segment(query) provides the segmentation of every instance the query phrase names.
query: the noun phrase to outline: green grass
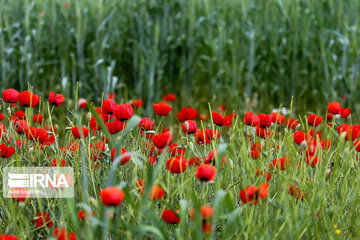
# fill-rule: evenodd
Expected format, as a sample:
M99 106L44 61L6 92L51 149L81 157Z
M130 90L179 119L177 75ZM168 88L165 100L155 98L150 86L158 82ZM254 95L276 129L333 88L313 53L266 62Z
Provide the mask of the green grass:
M236 0L179 0L171 1L165 0L101 1L87 0L69 1L68 8L64 7L65 1L43 0L30 1L2 0L0 6L0 29L1 82L2 88L13 87L24 90L29 82L41 91L58 90L70 97L76 82L80 82L80 95L96 98L103 92L119 92L123 98L140 97L146 101L148 114L152 103L165 93L174 92L182 96L180 104L187 105L211 102L219 102L244 107L247 98L257 98L259 108L269 109L269 104L276 106L288 104L294 95L297 109L315 110L328 101L339 99L344 95L349 96L348 105L354 106L359 96L359 20L360 2L355 0Z
M63 153L58 149L74 140L70 132L65 130L65 126L80 125L88 125L88 119L84 110L74 110L69 104L69 100L65 104L73 114L73 121L61 122L63 107L52 110L51 123L60 125L58 143L43 149L38 148L38 143L27 140L24 135L19 135L7 124L11 138L11 145L15 145L14 140L21 139L27 141L24 148L18 149L12 159L0 159L1 169L7 166L45 166L49 163L48 156L65 159L68 166L73 166L75 175L75 199L29 199L22 203L0 197L0 233L15 234L21 239L37 239L43 236L51 236L53 230L46 227L36 229L32 221L37 212L49 211L55 226L62 227L77 234L78 239L215 239L356 239L360 237L358 213L359 185L358 162L352 142L344 142L333 129L323 123L316 129L322 133L322 139L332 139L331 149L317 152L321 159L320 165L313 168L307 165L303 149L293 142L293 130L289 130L282 126L273 126L274 136L265 140L255 137L251 128L243 124L241 115L234 121L231 129L217 127L209 121L197 125L217 129L221 132L222 137L205 146L197 145L193 136L187 136L178 130L179 123L174 121L175 112L171 112L169 117L160 118L151 114L155 121L155 128L159 133L163 127L169 127L174 135L174 143L186 145L185 157L189 159L196 156L203 158L210 150L218 149L217 176L213 183L200 182L194 176L195 168L189 166L184 173L177 175L170 174L164 165L171 156L166 149L159 157L155 167L148 165L147 141L140 133L136 125L139 120L136 115L128 121L128 126L124 131L111 136L105 131L101 131L95 136L91 133L89 137L83 140L76 140L80 145L80 151ZM258 185L266 180L263 176L256 177L255 168L266 170L268 165L275 157L289 156L292 164L284 171L272 170L268 197L260 201L259 205L243 204L239 197L240 190L249 185ZM120 186L126 194L126 200L118 207L104 207L99 198L99 190L110 185ZM195 208L197 212L200 205L213 205L214 215L212 219L213 231L209 236L201 232L201 220L198 215L193 222L189 217L189 208ZM112 147L125 147L132 155L132 160L123 166L113 165L109 156ZM110 139L103 156L95 164L91 157L90 144L101 141L101 132ZM163 208L180 209L181 222L176 225L168 225L160 219ZM155 183L161 185L166 193L164 198L159 201L148 200L151 186ZM262 143L262 153L260 158L256 160L251 159L249 136ZM303 194L308 193L307 197L302 201L296 199L288 193L290 184L298 184ZM95 216L82 223L76 216L80 209L95 211ZM144 195L139 194L135 185L136 179L146 179ZM50 108L44 103L46 123L50 123ZM220 166L221 155L228 159L224 166ZM303 118L304 123L300 129L307 132L308 126ZM338 124L352 121L339 119L334 123ZM117 214L112 218L106 216L110 212ZM31 111L27 109L28 119L31 119ZM331 169L331 176L327 177L327 169Z

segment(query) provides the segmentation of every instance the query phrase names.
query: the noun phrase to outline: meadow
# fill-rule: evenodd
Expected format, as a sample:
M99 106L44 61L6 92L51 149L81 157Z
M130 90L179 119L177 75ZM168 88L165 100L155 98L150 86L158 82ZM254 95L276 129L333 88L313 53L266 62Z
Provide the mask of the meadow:
M74 198L36 198L23 189L23 194L12 193L9 199L0 188L0 240L35 239L110 239L359 239L359 155L360 149L359 100L359 22L360 2L353 0L266 0L144 0L124 1L0 0L0 77L1 81L0 118L0 181L4 187L3 174L6 167L73 167Z

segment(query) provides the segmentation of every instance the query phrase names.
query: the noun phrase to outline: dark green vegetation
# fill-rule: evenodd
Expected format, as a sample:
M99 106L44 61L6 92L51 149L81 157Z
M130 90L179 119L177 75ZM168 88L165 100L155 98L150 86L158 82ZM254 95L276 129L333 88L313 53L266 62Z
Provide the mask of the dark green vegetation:
M244 107L245 94L251 98L259 96L258 106L268 108L268 104L289 106L291 96L295 96L294 103L299 108L317 109L328 101L340 99L343 95L347 95L350 108L359 96L359 24L360 0L259 0L255 1L245 0L171 0L68 1L40 0L34 1L2 0L0 4L0 76L2 88L12 87L24 90L29 82L40 91L59 90L67 97L72 97L76 82L80 81L80 95L91 97L100 96L103 90L120 93L123 98L142 97L149 106L162 95L170 91L182 96L182 105L212 102L229 103Z

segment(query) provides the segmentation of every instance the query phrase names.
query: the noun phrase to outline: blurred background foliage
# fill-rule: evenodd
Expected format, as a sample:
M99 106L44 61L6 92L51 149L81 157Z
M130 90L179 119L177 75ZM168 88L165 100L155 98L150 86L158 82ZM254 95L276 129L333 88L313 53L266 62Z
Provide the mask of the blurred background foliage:
M359 27L360 0L159 0L76 0L72 1L54 0L0 0L0 76L2 89L13 87L24 91L29 83L35 87L35 92L47 94L51 91L59 91L69 98L74 97L77 82L79 82L80 97L99 99L103 93L116 92L118 101L134 98L143 98L149 111L152 102L160 100L162 95L171 92L179 96L179 104L195 106L209 102L230 104L241 109L249 108L250 99L256 103L256 107L264 110L281 105L289 107L292 95L297 107L315 110L329 101L347 98L345 106L353 107L359 97L360 32Z

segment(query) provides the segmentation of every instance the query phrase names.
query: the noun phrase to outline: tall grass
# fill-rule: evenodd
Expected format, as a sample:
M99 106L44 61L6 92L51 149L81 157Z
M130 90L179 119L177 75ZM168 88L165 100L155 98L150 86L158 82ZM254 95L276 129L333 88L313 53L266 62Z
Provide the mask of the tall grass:
M2 0L0 6L0 24L1 88L14 87L25 89L28 82L45 92L52 90L61 90L70 98L76 82L80 83L80 95L95 98L104 92L117 91L123 98L142 97L147 103L148 112L151 103L168 91L181 95L183 105L201 102L221 102L243 105L245 101L244 92L251 99L257 92L260 107L267 108L271 105L288 104L294 95L297 107L310 106L315 109L325 102L348 95L351 107L359 96L359 22L360 2L355 0L334 0L330 1L316 0L197 0L136 0L128 1L80 0L67 2L58 0Z

